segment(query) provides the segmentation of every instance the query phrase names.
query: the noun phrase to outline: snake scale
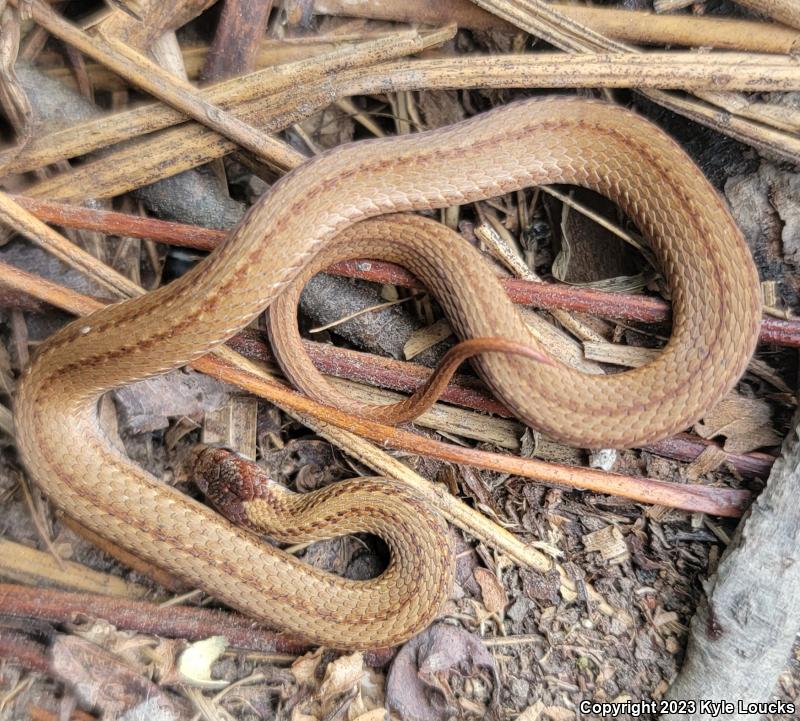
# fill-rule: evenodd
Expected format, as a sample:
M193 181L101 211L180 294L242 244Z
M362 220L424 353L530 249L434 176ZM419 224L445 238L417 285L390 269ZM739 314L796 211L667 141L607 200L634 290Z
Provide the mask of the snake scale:
M333 391L297 347L296 299L300 282L335 258L372 257L402 262L426 283L462 337L501 336L539 349L479 254L433 220L400 214L463 204L541 184L566 183L592 188L616 202L638 226L650 244L669 285L673 306L673 335L660 356L642 368L614 375L588 376L556 362L545 364L515 355L485 352L472 362L493 391L521 420L559 440L584 447L623 447L642 444L683 429L710 408L739 379L756 345L760 311L757 275L744 240L720 197L678 145L648 121L618 106L577 98L554 97L516 102L450 127L412 135L349 144L313 159L277 182L252 208L223 245L185 276L144 296L116 304L70 324L42 345L20 382L15 408L19 449L29 473L59 507L82 524L252 616L321 644L344 648L378 647L401 642L431 621L448 595L453 562L445 523L399 484L386 480L349 481L290 504L302 517L296 535L302 541L330 522L327 536L367 529L385 538L393 554L388 570L376 579L356 582L323 573L270 546L145 472L112 447L98 422L97 400L111 388L183 366L222 343L271 305L271 332L288 378L317 399L380 419L384 411L357 406ZM293 541L291 521L282 520L280 534ZM284 511L288 504L280 497L271 504ZM369 218L400 213L381 222Z

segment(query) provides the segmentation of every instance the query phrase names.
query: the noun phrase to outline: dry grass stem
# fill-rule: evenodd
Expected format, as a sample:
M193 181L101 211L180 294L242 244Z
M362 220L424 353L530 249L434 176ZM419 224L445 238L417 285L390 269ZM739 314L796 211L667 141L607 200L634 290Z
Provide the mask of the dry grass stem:
M30 585L53 585L72 590L135 599L151 595L151 591L146 587L123 580L115 576L95 571L78 563L55 559L52 555L0 537L0 576L6 579Z
M179 80L172 74L113 36L100 34L92 37L67 21L39 0L30 0L34 20L47 29L50 33L106 66L132 83L136 87L142 89L233 141L258 157L283 169L294 167L302 162L305 157L285 144L260 131L205 99L190 85ZM15 5L20 0L13 0Z
M478 5L520 28L545 39L565 51L575 53L586 53L609 52L618 53L634 51L633 47L604 36L593 28L572 19L541 0L472 0ZM700 123L790 162L800 163L799 141L796 135L761 124L768 121L768 117L762 117L761 122L754 122L731 113L730 118L735 121L736 127L733 132L723 119L704 112L703 103L689 98L684 98L659 90L649 90L640 85L638 89L651 100Z
M205 92L214 102L252 124L276 132L342 98L354 95L424 89L544 87L640 87L706 90L800 90L800 75L795 62L781 57L728 54L721 57L694 53L602 54L578 57L555 53L401 61L334 69L345 62L342 52L320 58L320 68L333 68L331 76L321 80L305 64L308 80L304 83L270 72L271 81L251 82L248 76L231 80ZM190 122L125 146L68 173L34 184L25 193L60 200L80 200L91 191L93 197L112 197L224 156L237 148L236 144L209 129ZM28 170L95 150L179 123L185 117L165 107L146 106L95 119L34 139L16 156L9 150L4 157L6 172ZM373 47L361 49L360 63L381 41L371 41ZM270 95L270 103L264 103L264 95Z
M638 45L701 47L785 54L793 53L800 44L800 32L782 25L731 18L691 15L663 15L641 10L634 10L613 6L590 6L555 2L549 3L554 10L576 22L590 26L602 34L614 39L628 41ZM372 0L315 0L314 9L317 14L370 18L410 23L423 23L437 25L453 22L462 27L478 30L512 30L513 25L465 0L450 0L446 3L430 2L426 0L406 0L401 3L377 3Z
M66 238L48 226L18 204L6 193L0 192L0 221L6 224L68 265L86 274L115 295L132 296L143 292L141 288L124 276L114 271L104 263L72 243Z
M606 342L585 342L583 346L586 357L595 361L631 368L641 367L656 358L662 351L656 349L624 345Z
M269 68L219 83L198 92L202 98L227 110L235 110L249 102L261 99L275 92L322 80L348 69L372 65L417 52L445 41L452 35L452 28L421 35L414 31L398 32L385 37L345 46L319 56ZM187 116L171 107L157 102L94 119L35 139L23 149L24 154L5 166L5 172L21 172L53 163L58 160L85 154L119 142L185 122Z
M779 22L794 28L800 28L800 2L797 0L737 0L738 4L742 5L759 13L762 13L773 18Z

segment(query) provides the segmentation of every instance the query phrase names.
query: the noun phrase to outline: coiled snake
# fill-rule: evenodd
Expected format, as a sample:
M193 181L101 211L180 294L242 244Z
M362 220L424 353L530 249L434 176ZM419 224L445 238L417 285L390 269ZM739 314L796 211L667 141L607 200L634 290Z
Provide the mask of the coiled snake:
M355 225L373 216L464 204L539 184L568 183L592 188L617 202L646 236L669 284L673 305L673 335L660 357L642 368L611 376L588 376L557 363L546 365L508 354L486 353L472 362L496 395L525 422L560 440L583 447L634 446L677 432L697 419L731 388L745 368L756 343L760 308L756 271L742 237L723 202L698 169L671 139L645 120L619 107L573 97L521 101L447 128L413 135L351 144L315 158L281 180L250 211L222 247L182 278L149 294L107 308L69 325L43 344L21 381L15 407L19 448L29 473L56 504L79 522L245 612L317 642L338 647L374 647L398 643L427 625L447 598L452 562L444 523L401 485L385 480L351 481L300 502L300 540L330 521L332 534L368 530L386 537L393 554L389 569L377 579L357 583L322 573L251 537L201 504L164 485L112 448L98 422L97 401L110 388L185 365L229 338L272 303L272 338L291 350L280 358L289 379L318 399L368 414L331 390L302 352L293 351L297 281L337 257L377 257L404 263L427 284L462 337L501 336L537 347L522 321L477 253L433 221L407 216Z

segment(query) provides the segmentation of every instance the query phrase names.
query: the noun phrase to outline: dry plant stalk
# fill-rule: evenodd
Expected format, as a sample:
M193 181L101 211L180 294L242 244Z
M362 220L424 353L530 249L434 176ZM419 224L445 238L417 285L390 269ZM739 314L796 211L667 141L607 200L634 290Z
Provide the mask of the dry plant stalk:
M207 100L254 124L276 131L337 99L352 95L425 89L543 87L638 87L706 90L788 91L800 89L800 83L795 62L778 56L727 54L721 56L692 53L601 53L585 57L551 53L473 57L449 57L373 65L376 61L413 53L444 39L441 34L420 37L409 34L368 42L309 61L302 61L236 78L197 93ZM9 150L0 157L5 172L22 172L93 151L186 121L186 117L175 109L155 104L115 113L33 139L15 158ZM177 154L185 147L180 136L191 136L191 146L220 136L210 131L197 133L198 127L190 123L170 135L170 142L178 145ZM114 153L94 163L95 173L120 162L120 156ZM236 143L226 142L196 164L232 152ZM158 137L137 148L141 155L152 155L158 143ZM263 102L264 95L277 94L269 104ZM307 108L299 114L290 111L302 105ZM102 195L108 193L102 186L92 185ZM33 194L47 193L36 185Z
M455 59L399 62L373 68L356 68L338 73L333 81L328 79L278 91L267 104L260 100L251 100L238 110L249 122L268 127L270 132L277 131L328 105L339 96L426 88L499 87L529 86L532 81L529 69L539 62L535 57L511 56L506 59L491 58ZM30 195L65 201L81 201L89 194L96 198L113 197L216 159L237 149L236 144L209 129L194 123L186 123L111 151L101 158L32 185L25 192ZM61 148L75 145L75 137L92 138L99 124L112 129L116 115L76 126L58 134L58 147L46 139L35 145L40 159L63 155ZM556 54L546 66L538 65L542 84L551 87L557 81L574 88L588 82L577 73L575 56ZM638 78L646 66L656 72L652 65L653 59L644 55L598 55L581 59L588 75L595 78L603 71L605 60L611 68L622 60L622 67L630 57ZM761 138L769 138L764 146L774 150L776 142L793 156L800 157L800 144L795 137L761 126ZM698 55L688 54L683 66L687 75L694 74L698 66ZM673 77L674 62L664 57L666 77ZM735 118L737 127L741 125L744 139L750 122ZM665 104L673 100L691 103L674 95L665 95ZM129 115L119 114L126 133ZM792 86L799 84L792 65ZM756 71L763 77L764 67ZM619 84L630 85L630 79ZM721 71L717 64L714 73Z
M613 6L599 6L579 5L555 2L550 4L553 9L574 21L590 26L608 37L637 44L669 46L708 47L723 49L789 54L796 50L800 41L800 35L797 31L777 24L751 21L733 18L691 15L662 15L640 10L631 10ZM498 17L475 6L467 0L449 0L445 3L422 0L406 0L401 3L376 3L371 0L314 0L314 10L316 14L377 19L409 23L424 23L432 25L442 25L453 22L460 27L481 30L512 30L514 26ZM686 5L688 0L678 0Z
M682 98L663 91L640 88L640 92L651 100L712 128L758 148L763 151L794 163L800 163L800 140L795 134L771 127L772 119L769 113L759 114L751 106L749 114L757 113L757 122L742 118L731 112L722 115L715 105L716 97L712 94L700 94L705 103L689 98ZM520 28L542 38L568 52L579 53L608 51L617 53L635 50L632 46L610 39L588 26L576 21L561 13L542 0L471 0L478 5ZM734 118L737 126L736 135L729 131L730 120Z
M39 583L54 585L78 591L128 598L143 598L150 594L149 588L123 580L115 576L99 572L77 563L54 558L50 553L34 549L0 537L0 576L18 582L35 585Z
M398 32L386 37L342 47L320 56L258 71L245 76L234 78L198 92L206 101L230 110L238 110L239 106L279 91L319 81L356 67L375 64L418 52L443 42L452 36L453 28L421 35L414 31ZM167 105L153 103L78 124L33 140L34 145L26 146L24 158L15 158L13 162L3 165L4 172L22 172L54 163L58 160L85 154L119 142L185 122L187 118L184 114Z
M24 210L5 193L0 190L0 220L44 249L66 264L92 277L115 296L127 297L142 292L136 284L112 269L104 263L67 240L61 235L31 214Z
M303 155L202 98L190 84L181 82L171 73L116 38L99 33L96 37L92 37L67 21L40 0L30 0L34 20L55 36L106 66L135 85L203 124L213 129L259 157L284 169L294 167L305 159ZM20 1L12 0L15 5Z
M394 36L407 30L368 30L357 33L318 34L311 37L274 39L262 37L254 67L249 73L312 58L339 50L347 46ZM128 89L128 83L99 63L91 61L86 63L86 74L96 90L113 91ZM77 83L71 69L63 66L56 55L45 50L39 54L37 66L42 72L72 88L77 88ZM180 51L188 77L193 80L199 79L210 49L207 44L182 44ZM748 48L757 52L765 52L752 48Z
M737 0L737 3L757 12L762 13L771 17L778 21L794 28L800 28L800 3L796 0Z

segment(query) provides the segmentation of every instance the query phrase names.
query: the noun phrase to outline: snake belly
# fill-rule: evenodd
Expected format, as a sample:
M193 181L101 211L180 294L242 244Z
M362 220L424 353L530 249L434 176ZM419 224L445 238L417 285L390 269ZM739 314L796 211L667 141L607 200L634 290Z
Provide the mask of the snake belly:
M671 139L647 121L617 106L582 99L558 97L520 101L443 129L408 136L354 143L314 158L276 183L250 210L225 243L185 276L149 294L108 307L63 329L42 345L21 379L15 405L18 446L28 472L58 507L92 530L248 614L321 644L344 648L363 648L397 644L428 624L446 599L452 564L444 523L395 483L384 487L395 517L377 522L374 502L348 511L347 488L338 496L336 511L351 529L361 520L388 533L418 516L421 542L412 544L402 532L387 575L359 583L321 573L261 542L144 471L112 447L98 422L97 402L110 389L188 364L232 336L268 307L338 236L356 223L380 215L464 204L541 184L568 183L592 188L614 200L638 226L650 244L668 282L673 302L673 335L660 356L642 368L610 376L587 376L568 368L489 353L477 359L478 370L500 399L526 423L566 442L585 447L623 447L645 443L683 429L710 408L740 377L756 345L760 308L757 277L749 252L725 205L695 165ZM409 263L439 295L459 333L484 332L463 311L472 302L501 303L490 280L471 288L472 277L457 274L446 261L454 244L439 244L432 230L433 245ZM516 334L513 308L500 304L492 334ZM307 380L302 371L291 376L303 388ZM380 493L380 484L369 481L371 492Z

